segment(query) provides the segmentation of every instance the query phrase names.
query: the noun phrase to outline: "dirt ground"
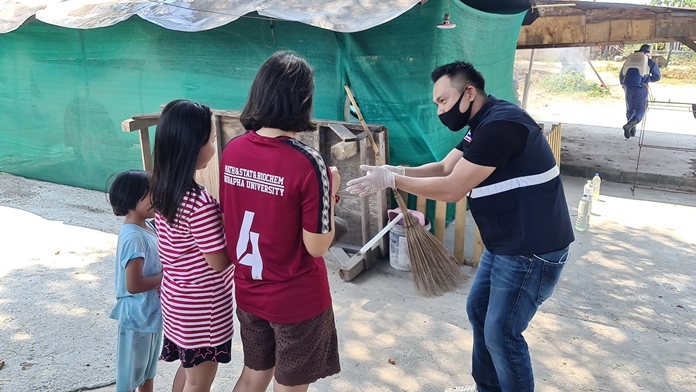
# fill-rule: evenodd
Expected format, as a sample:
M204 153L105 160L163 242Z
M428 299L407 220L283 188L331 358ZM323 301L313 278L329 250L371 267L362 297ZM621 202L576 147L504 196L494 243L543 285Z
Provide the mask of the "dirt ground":
M696 196L640 189L633 196L629 185L604 181L601 200L594 204L590 230L579 234L571 249L572 254L556 292L542 307L525 334L531 348L538 392L592 391L696 391L696 281L693 263L696 253ZM63 392L91 389L113 392L116 323L107 317L114 303L113 275L116 235L122 222L111 213L103 193L30 180L0 173L0 248L4 252L0 264L0 360L6 363L0 371L0 392ZM440 391L445 387L470 384L471 331L463 308L472 279L455 292L432 300L415 296L409 273L395 271L386 261L347 284L338 278L336 264L328 262L339 336L342 373L311 385L310 390L343 392ZM582 167L586 172L603 171L606 179L617 173L635 173L638 139L625 140L619 127L625 122L623 97L610 72L603 76L614 92L611 97L599 99L553 97L533 87L528 111L540 122L563 122L562 167ZM696 147L696 121L690 113L649 111L645 136L664 144ZM693 153L654 150L641 157L640 173L693 180L694 167ZM213 391L230 391L243 365L238 334L233 339L233 362L220 368ZM696 89L693 85L655 83L652 92L662 100L694 100ZM570 213L575 214L584 179L563 176ZM160 363L154 390L167 392L177 365ZM472 277L475 269L462 267Z
M690 391L696 388L696 322L696 289L692 261L696 255L696 201L693 196L649 191L632 196L626 185L604 182L601 201L595 204L590 231L577 234L571 258L555 295L544 304L525 335L531 347L539 391ZM102 386L101 392L112 392L116 324L107 317L113 303L113 256L120 220L110 214L102 193L24 179L4 174L0 175L0 219L3 223L0 244L4 254L0 269L0 361L7 363L0 373L0 392L48 391L63 392ZM463 309L471 280L456 292L432 300L415 296L409 273L397 272L385 262L348 283L339 280L335 265L328 265L339 334L343 372L313 385L311 391L369 392L406 391L439 391L445 387L470 383L471 331ZM221 367L213 391L229 391L241 369L241 346L235 335L233 363ZM564 180L572 215L584 181L568 176ZM160 363L155 390L167 391L176 366ZM466 274L473 275L473 268L463 267Z

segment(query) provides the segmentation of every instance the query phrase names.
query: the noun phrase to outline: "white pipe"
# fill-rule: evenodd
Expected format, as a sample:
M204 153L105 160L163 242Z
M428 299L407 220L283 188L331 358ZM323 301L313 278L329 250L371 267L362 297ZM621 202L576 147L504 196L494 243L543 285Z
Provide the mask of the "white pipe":
M400 213L391 221L374 237L363 246L358 253L360 255L364 254L372 248L375 244L378 241L389 231L403 218L403 213Z

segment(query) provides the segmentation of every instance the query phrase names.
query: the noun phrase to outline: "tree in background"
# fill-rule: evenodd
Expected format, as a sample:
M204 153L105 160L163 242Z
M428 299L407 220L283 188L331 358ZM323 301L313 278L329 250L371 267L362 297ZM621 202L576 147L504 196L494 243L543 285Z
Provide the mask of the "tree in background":
M655 6L676 7L685 7L696 8L696 0L651 0L649 4Z

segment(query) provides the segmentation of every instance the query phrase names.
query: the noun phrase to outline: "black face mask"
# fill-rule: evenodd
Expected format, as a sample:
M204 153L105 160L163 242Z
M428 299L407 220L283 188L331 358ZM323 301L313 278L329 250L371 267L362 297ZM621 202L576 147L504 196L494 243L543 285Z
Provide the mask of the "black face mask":
M466 91L466 87L462 94L458 100L450 110L446 112L439 115L440 121L452 131L455 132L459 131L467 125L470 118L473 102L471 102L467 110L463 113L459 111L459 107L464 95Z

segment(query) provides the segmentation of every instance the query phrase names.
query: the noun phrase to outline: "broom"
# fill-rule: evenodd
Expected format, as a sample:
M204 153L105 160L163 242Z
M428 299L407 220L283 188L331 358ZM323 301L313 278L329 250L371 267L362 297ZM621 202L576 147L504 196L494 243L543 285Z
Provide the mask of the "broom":
M447 292L455 290L464 282L465 278L459 267L458 261L449 250L428 231L409 211L405 202L396 188L392 188L393 193L399 207L403 213L404 226L415 289L417 293L426 296L439 296ZM349 86L345 85L345 89L359 119L372 148L378 165L384 165L384 161L379 152L377 146L356 102Z

